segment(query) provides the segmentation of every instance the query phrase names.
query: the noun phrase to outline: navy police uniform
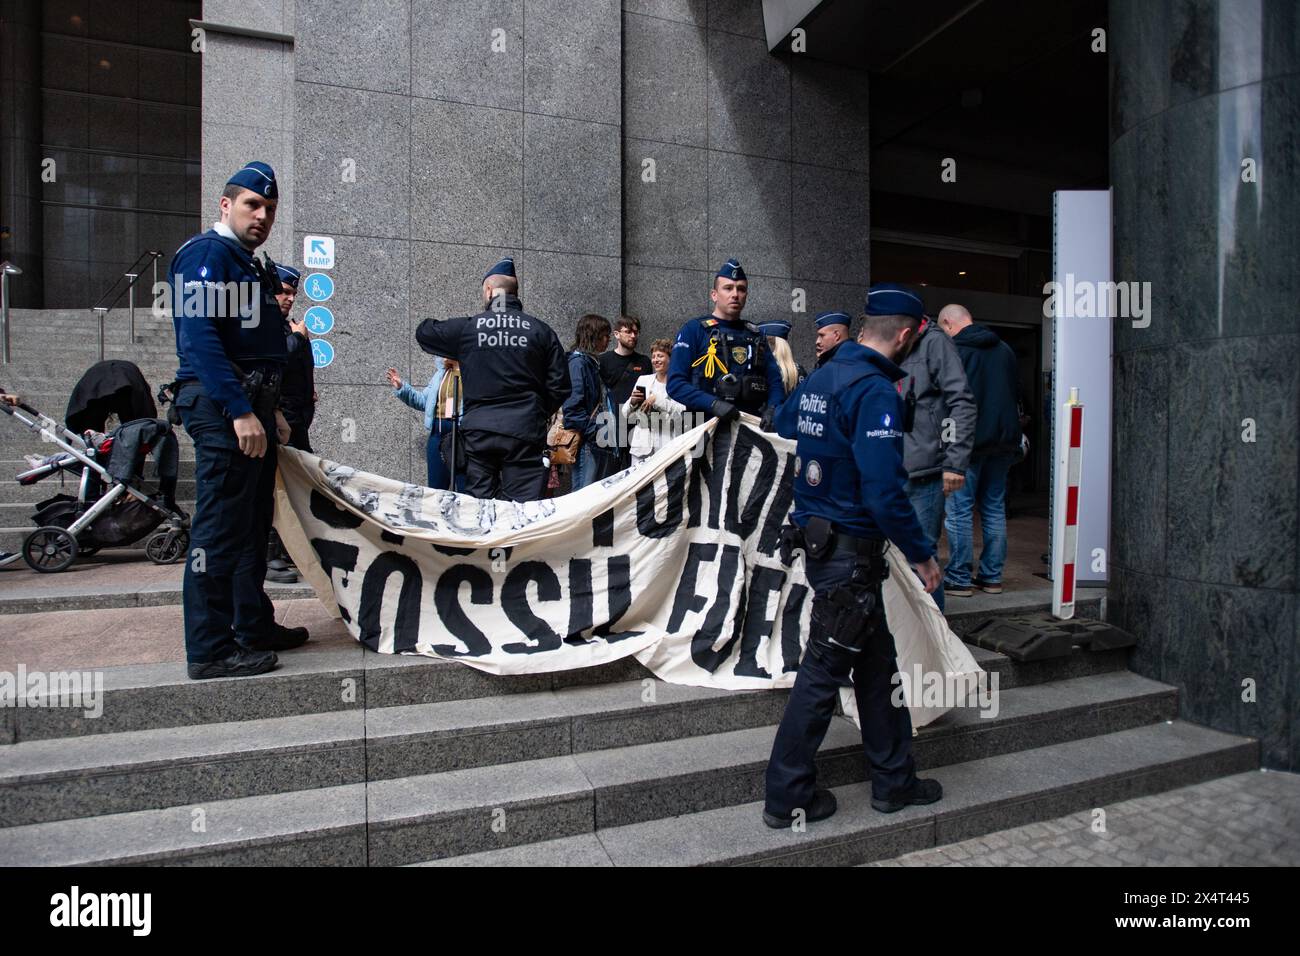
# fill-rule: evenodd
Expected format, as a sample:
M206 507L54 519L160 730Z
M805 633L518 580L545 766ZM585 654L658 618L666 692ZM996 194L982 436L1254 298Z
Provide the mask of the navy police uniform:
M888 568L883 555L891 540L913 564L927 561L934 553L904 492L902 405L893 383L903 374L896 364L874 350L853 342L843 342L831 349L822 362L779 408L774 421L781 436L797 440L794 522L805 547L807 577L815 592L809 641L773 747L766 778L765 820L772 826L789 824L797 808L809 813L817 798L814 760L833 713L839 686L854 686L874 800L893 801L910 793L916 787L908 710L891 704L892 678L897 669L893 639L886 622L881 591Z
M761 416L766 406L779 404L785 394L779 366L770 354L764 334L754 325L743 320L723 320L712 314L690 319L679 331L671 353L667 382L668 395L690 410L730 418L735 409ZM746 276L736 259L729 259L719 270L716 277L744 280Z
M281 391L280 408L290 428L288 446L312 453L308 432L314 418L314 361L309 336L291 330L287 314L283 321L287 359ZM277 263L276 267L281 284L297 290L300 280L300 271Z
M503 498L516 501L540 500L545 494L549 472L544 460L547 423L571 392L565 352L556 333L545 322L525 312L520 298L506 293L495 298L490 307L475 315L444 320L425 319L417 328L416 339L424 352L458 360L464 385L462 424L465 460L465 492L477 498ZM494 274L514 276L514 261L504 258L483 279Z
M191 522L191 551L184 575L183 600L187 658L196 677L195 666L226 660L241 652L273 649L282 629L275 624L272 603L265 593L266 545L271 524L276 463L274 408L286 361L282 316L268 269L221 224L189 240L175 253L169 268L178 359L175 406L195 448L196 506ZM232 420L255 411L267 435L267 453L259 459L241 453ZM269 199L279 198L272 168L255 161L242 169L227 183L253 190Z

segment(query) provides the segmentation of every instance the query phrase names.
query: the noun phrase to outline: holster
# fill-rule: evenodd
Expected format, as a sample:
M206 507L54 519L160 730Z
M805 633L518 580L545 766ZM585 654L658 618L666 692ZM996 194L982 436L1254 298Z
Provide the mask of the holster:
M258 369L246 372L232 361L232 366L257 417L264 422L274 421L274 414L279 403L282 373Z

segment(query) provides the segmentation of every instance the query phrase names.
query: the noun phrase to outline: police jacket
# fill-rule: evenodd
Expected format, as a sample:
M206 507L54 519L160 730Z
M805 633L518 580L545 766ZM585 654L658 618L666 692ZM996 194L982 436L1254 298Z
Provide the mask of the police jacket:
M289 330L288 321L284 320L287 361L281 388L281 405L287 421L309 427L314 417L314 404L312 400L314 389L314 361L309 339L303 334Z
M855 537L888 539L899 547L910 563L920 563L935 555L904 490L907 477L903 467L903 403L893 384L904 375L897 365L874 350L852 342L842 342L780 406L774 421L781 436L797 440L794 522L802 527L814 515L829 519L837 530Z
M901 395L915 394L916 403L913 426L904 438L904 466L911 480L936 475L945 470L965 475L975 437L976 427L976 406L958 350L950 338L932 322L928 322L919 334L916 346L900 366L905 377L897 383ZM945 419L952 419L951 432L945 429ZM952 441L944 441L946 431Z
M425 352L459 360L462 366L463 404L462 428L510 435L531 442L544 442L547 423L571 392L565 353L555 333L546 323L526 313L518 297L506 295L501 310L489 309L476 315L439 321L427 318L417 328L416 339Z
M172 287L173 317L179 362L177 380L199 380L210 398L232 419L253 411L231 362L249 371L251 367L268 364L283 365L287 358L281 311L253 253L231 238L211 229L187 241L174 255L168 271Z
M765 397L746 396L727 399L743 411L761 415L765 405L778 405L785 394L779 368L768 349L765 336L744 320L723 320L709 314L690 320L679 331L671 353L667 383L668 395L690 410L708 412L718 395L719 386L728 375L742 380L747 376L755 378L760 385L765 384Z

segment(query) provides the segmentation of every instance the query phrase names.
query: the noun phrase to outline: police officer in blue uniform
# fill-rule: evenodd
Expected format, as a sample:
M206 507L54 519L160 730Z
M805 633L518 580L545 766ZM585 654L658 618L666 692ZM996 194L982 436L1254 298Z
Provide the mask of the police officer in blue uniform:
M282 289L277 298L284 320L282 331L285 336L287 359L281 391L280 408L290 427L290 437L286 444L290 447L312 453L308 432L314 418L315 404L314 365L310 338L305 321L292 319L291 315L300 282L300 270L277 263L276 268Z
M815 352L818 358L817 367L821 364L822 357L839 344L848 340L852 318L844 311L824 311L816 314L814 322L816 328L815 345Z
M273 266L256 259L253 251L269 238L279 198L273 169L264 163L252 161L230 178L220 200L220 221L179 248L169 267L178 358L175 408L195 446L196 504L191 523L191 551L184 575L183 600L188 672L192 679L252 676L276 667L276 651L298 646L308 639L307 628L285 628L275 622L273 606L264 589L268 533L271 525L277 438L287 440L289 428L277 409L286 356L281 310L274 296L279 286Z
M506 257L490 268L481 281L484 310L476 315L443 320L425 319L416 330L416 338L424 352L458 360L464 385L462 427L465 461L465 492L477 498L503 498L515 501L541 500L545 495L550 466L544 462L547 423L571 392L566 354L556 333L545 322L523 311L513 259Z
M767 406L778 405L785 395L779 368L772 358L764 336L757 327L740 318L746 302L748 287L746 274L736 259L731 258L718 270L710 296L715 306L712 314L691 319L679 330L670 358L667 386L668 395L691 411L708 413L724 421L734 418L742 411L761 416Z
M872 806L883 813L939 800L943 790L937 781L916 778L912 754L910 717L906 708L892 706L891 697L897 665L882 601L882 582L889 572L884 553L891 543L900 549L931 592L939 584L940 572L933 550L904 492L903 443L905 410L893 384L904 375L897 365L910 349L920 323L919 311L898 297L871 297L858 339L833 346L804 383L782 404L775 417L779 434L797 441L794 521L795 536L805 551L806 575L815 592L809 640L767 766L764 822L775 829L831 816L837 807L833 792L816 787L815 757L830 722L839 687L854 686L865 754L871 772Z

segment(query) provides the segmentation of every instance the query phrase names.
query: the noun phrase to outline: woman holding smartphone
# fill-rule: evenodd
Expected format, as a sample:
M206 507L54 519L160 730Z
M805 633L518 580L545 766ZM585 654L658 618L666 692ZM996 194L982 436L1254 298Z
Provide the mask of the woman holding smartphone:
M681 432L682 414L686 407L668 396L666 383L672 342L667 339L657 339L651 345L651 365L654 373L638 377L629 399L620 410L630 429L630 453L634 461L641 461L657 452L663 445Z

